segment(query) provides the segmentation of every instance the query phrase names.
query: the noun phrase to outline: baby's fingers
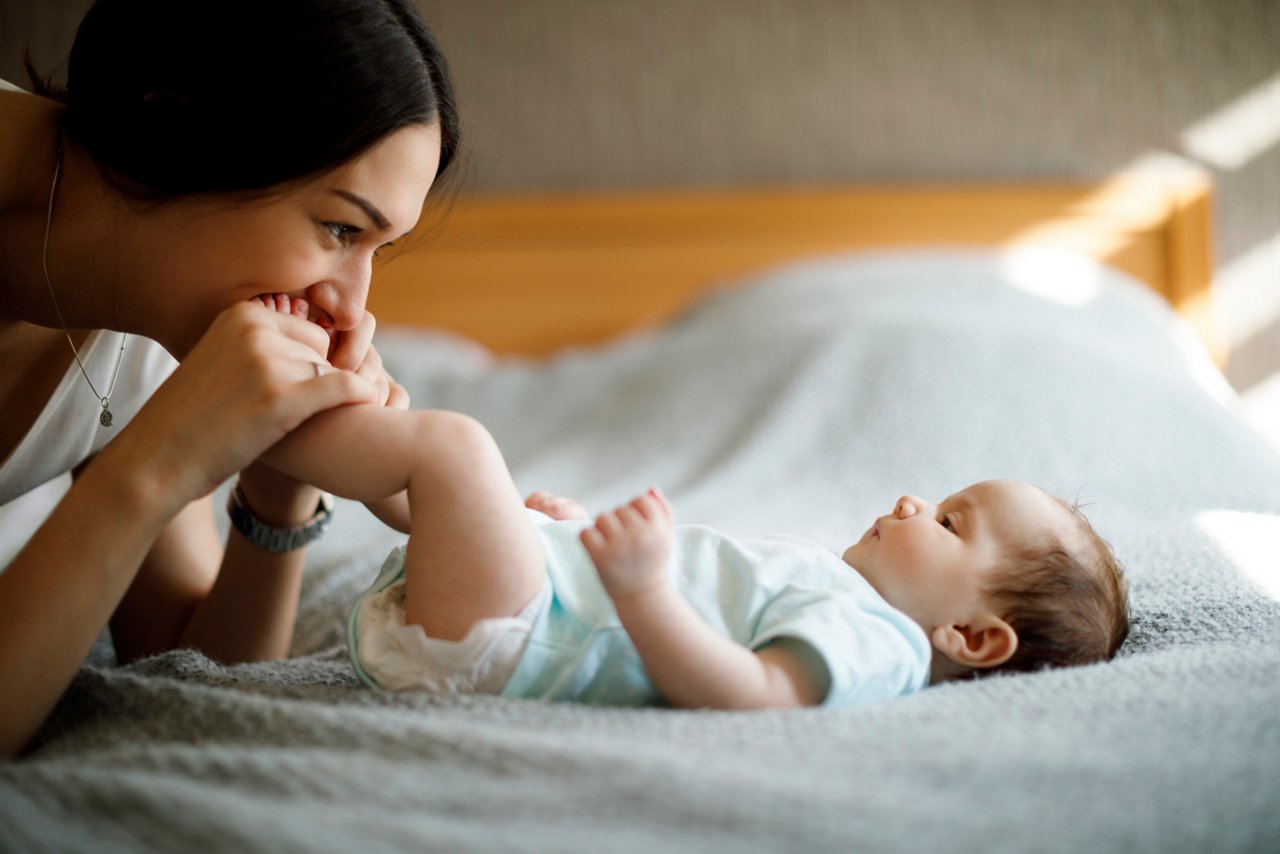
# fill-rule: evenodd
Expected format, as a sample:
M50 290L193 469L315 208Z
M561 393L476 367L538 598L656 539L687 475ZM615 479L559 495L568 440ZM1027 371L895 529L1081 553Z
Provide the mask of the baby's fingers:
M652 521L656 513L661 512L648 495L641 495L632 500L628 506L636 513L647 521Z
M673 509L669 500L659 488L655 487L651 487L647 493L657 504L665 516L669 519L673 518Z
M594 565L598 567L606 563L609 552L609 544L604 534L597 527L587 527L580 532L579 537Z
M622 527L629 529L634 529L646 523L646 519L632 503L618 508L615 512Z
M598 515L594 526L606 539L615 537L621 532L621 523L616 511L609 511Z

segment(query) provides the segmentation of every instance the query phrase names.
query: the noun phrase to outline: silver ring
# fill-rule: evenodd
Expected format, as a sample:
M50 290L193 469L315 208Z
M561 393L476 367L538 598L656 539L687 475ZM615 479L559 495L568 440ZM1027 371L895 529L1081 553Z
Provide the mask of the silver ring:
M315 377L318 378L324 376L326 371L324 366L320 363L317 362L313 364L315 373Z

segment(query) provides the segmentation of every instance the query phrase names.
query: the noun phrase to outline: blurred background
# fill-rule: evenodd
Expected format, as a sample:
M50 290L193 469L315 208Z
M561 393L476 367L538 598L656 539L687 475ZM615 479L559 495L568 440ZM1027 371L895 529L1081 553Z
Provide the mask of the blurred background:
M1209 172L1216 184L1215 307L1229 353L1225 371L1257 426L1280 448L1280 0L597 0L417 0L452 62L466 136L466 192L851 183L1095 179L1176 156ZM20 58L26 46L44 71L61 68L88 0L0 0L0 78L27 85Z

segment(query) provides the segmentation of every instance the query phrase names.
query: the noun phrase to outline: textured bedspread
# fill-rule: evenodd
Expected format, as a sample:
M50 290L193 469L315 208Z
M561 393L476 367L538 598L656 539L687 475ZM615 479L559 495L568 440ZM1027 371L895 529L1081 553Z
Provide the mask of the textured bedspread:
M311 559L292 660L226 668L185 650L117 669L102 661L84 666L29 759L0 766L0 849L621 851L626 850L1264 851L1280 848L1280 460L1238 420L1232 395L1156 299L1108 270L1071 258L940 253L841 259L769 273L754 287L713 296L664 330L543 362L493 361L457 341L384 334L383 355L419 405L460 409L482 418L501 442L522 492L549 488L599 510L655 483L669 492L680 516L744 536L788 531L841 550L906 491L936 498L985 477L1018 477L1088 501L1087 512L1129 567L1135 629L1119 660L1101 666L930 688L914 697L856 710L740 713L602 709L490 698L379 697L357 685L339 645L345 604L371 580L388 549L402 540L357 505L342 502L334 528ZM1055 300L1034 293L1048 282L1058 288Z

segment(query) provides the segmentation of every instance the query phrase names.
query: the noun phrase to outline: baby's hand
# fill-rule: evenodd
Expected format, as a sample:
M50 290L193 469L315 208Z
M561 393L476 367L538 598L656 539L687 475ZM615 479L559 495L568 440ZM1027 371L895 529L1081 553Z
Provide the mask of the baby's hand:
M555 520L587 520L589 516L585 508L575 500L555 495L545 491L535 491L525 500L525 506L542 513Z
M615 601L662 585L667 579L666 565L672 547L673 515L670 503L657 489L651 489L626 505L600 515L593 526L583 530L580 537L596 568L607 593Z

